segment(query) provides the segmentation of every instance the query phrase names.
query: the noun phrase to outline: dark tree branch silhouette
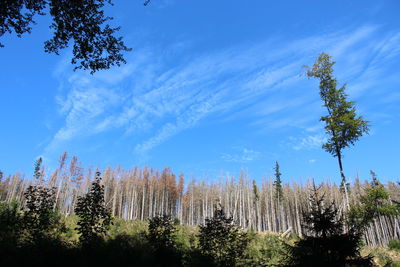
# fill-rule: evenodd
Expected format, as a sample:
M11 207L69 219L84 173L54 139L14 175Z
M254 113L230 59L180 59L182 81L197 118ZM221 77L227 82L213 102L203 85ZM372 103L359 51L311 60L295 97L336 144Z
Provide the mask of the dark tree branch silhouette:
M32 25L36 24L34 19L35 15L45 15L48 9L53 21L49 28L54 30L53 37L44 44L45 52L59 54L61 50L72 44L73 50L73 56L71 62L75 66L74 70L79 69L90 70L91 74L103 69L107 69L115 65L119 66L126 63L123 52L132 51L124 43L121 37L115 36L120 27L111 27L107 22L114 19L104 14L104 8L106 4L113 5L112 0L78 0L74 1L64 0L2 0L0 3L0 38L6 33L14 33L19 37L26 33L31 33ZM147 0L143 5L147 5L151 2ZM4 47L4 44L0 43L0 47Z

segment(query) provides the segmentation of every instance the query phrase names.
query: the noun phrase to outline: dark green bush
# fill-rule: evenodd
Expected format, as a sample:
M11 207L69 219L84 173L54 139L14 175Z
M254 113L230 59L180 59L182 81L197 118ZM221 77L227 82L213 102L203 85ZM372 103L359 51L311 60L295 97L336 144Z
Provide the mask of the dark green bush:
M23 230L23 215L19 206L18 202L14 201L10 203L0 202L0 249L3 247L15 247L19 243Z
M48 188L38 185L34 185L27 188L24 194L26 202L23 217L23 226L26 236L25 235L26 241L35 242L39 242L39 240L51 238L55 239L59 238L60 234L66 231L64 223L62 222L60 214L54 211L55 199L55 192L54 188Z
M245 252L250 241L249 235L233 224L233 219L226 217L222 208L219 208L215 210L213 218L207 218L204 225L200 225L199 236L199 246L200 252L203 256L205 261L210 261L215 266L237 266L245 257Z
M77 223L78 225L77 229L80 235L79 239L82 245L89 246L98 245L103 239L109 229L112 222L111 212L105 207L104 192L104 186L100 184L101 181L100 172L96 172L95 181L92 183L90 191L86 195L78 197L77 204L75 208L75 212L79 219Z
M176 244L175 237L176 227L172 218L168 215L163 215L161 216L157 216L149 219L149 223L148 232L147 238L150 245L153 249L155 253L156 257L156 262L157 266L181 266L182 256Z
M174 222L171 217L172 216L165 215L161 216L157 216L149 219L149 224L148 231L149 229L148 238L149 242L156 248L174 248L174 243L173 236L176 230Z
M394 250L399 250L400 252L400 240L397 239L393 239L389 241L388 245L389 249Z
M360 254L360 249L361 233L358 229L350 228L346 233L344 230L344 221L339 215L338 210L333 202L329 205L324 205L324 195L320 195L315 185L310 195L310 211L303 213L305 225L303 225L304 238L297 242L292 250L293 256L292 261L292 265L297 266L322 266L326 267L331 266L359 266L361 267L372 266L371 257L362 258Z
M260 235L254 232L254 236L251 241L247 250L248 258L245 263L245 266L284 266L290 262L289 251L290 253L290 247L287 243L288 240L282 238L277 235L273 234Z

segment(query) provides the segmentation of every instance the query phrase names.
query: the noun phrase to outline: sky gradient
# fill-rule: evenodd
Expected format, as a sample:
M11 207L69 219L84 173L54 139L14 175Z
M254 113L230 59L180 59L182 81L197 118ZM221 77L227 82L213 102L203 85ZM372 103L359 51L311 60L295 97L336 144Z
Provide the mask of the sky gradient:
M154 0L145 8L141 1L115 1L115 5L106 9L114 18L113 24L122 26L121 32L126 44L134 50L126 54L128 64L92 75L84 71L73 71L70 49L65 50L60 56L44 54L43 42L51 37L49 17L40 17L31 34L18 38L14 35L4 35L2 41L6 47L0 49L1 96L0 101L0 168L6 175L20 171L31 177L35 159L41 156L49 169L55 168L60 155L66 150L70 156L76 155L84 167L95 166L107 167L120 165L125 168L147 165L159 169L169 166L176 173L182 173L204 179L214 179L227 173L237 175L243 169L257 180L272 174L275 161L280 162L283 181L303 181L308 179L340 181L337 160L320 148L326 137L320 117L326 113L319 98L318 81L309 79L304 74L303 65L311 65L322 51L330 54L337 63L334 68L339 85L345 84L349 99L356 101L357 112L371 123L370 135L361 138L355 146L344 150L344 170L350 181L357 175L363 179L369 178L369 170L374 170L383 181L398 181L400 177L399 169L400 95L400 1L272 1L254 0L251 5L245 1L230 0L212 1Z

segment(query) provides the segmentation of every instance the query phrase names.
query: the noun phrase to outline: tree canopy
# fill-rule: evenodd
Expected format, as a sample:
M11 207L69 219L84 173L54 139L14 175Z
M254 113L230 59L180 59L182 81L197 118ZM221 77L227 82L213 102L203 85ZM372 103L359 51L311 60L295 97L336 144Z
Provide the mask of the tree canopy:
M326 132L330 137L323 147L329 153L336 157L340 156L342 149L354 144L359 138L369 131L369 126L368 121L363 120L363 117L356 114L355 102L346 100L348 96L345 92L345 85L337 89L337 80L333 76L333 66L335 63L328 54L321 53L312 68L308 69L307 73L308 77L313 77L320 80L320 95L323 102L323 106L327 109L329 115L319 118L326 124L325 128Z
M46 15L48 12L52 18L52 23L49 27L54 30L52 38L44 42L44 48L45 52L59 54L61 50L67 48L72 42L73 50L73 56L71 62L75 66L74 70L79 69L90 70L91 74L99 70L107 69L115 65L119 66L126 61L123 55L123 52L132 50L124 44L122 38L115 35L121 27L112 27L107 23L114 18L105 15L103 9L106 4L113 5L112 0L78 0L74 1L58 0L2 0L0 3L0 38L6 33L14 33L19 37L26 33L30 33L32 29L32 25L36 24L34 17L37 15ZM0 48L4 46L0 41Z

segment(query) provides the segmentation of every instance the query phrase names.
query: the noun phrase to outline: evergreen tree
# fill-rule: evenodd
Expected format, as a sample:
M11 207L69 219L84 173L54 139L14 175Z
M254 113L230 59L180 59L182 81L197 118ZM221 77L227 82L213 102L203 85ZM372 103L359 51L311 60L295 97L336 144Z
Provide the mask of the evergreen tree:
M17 246L20 241L21 236L23 231L23 215L19 205L17 201L14 201L10 203L0 202L0 251L6 248L12 248Z
M34 178L38 181L40 180L41 174L41 170L40 170L41 168L42 158L40 157L36 160L35 165L34 174Z
M149 219L149 228L148 239L152 246L154 246L156 249L161 248L174 248L174 243L173 236L176 231L175 227L174 222L171 217L172 216L164 215L162 216L157 216Z
M374 219L380 215L398 215L396 206L389 203L389 194L384 187L380 182L375 172L370 170L372 180L370 185L364 188L364 192L359 199L359 203L354 203L351 207L349 213L349 224L354 228L361 232L362 232L372 223Z
M78 197L77 206L76 204L75 212L79 217L78 225L77 229L80 235L79 240L84 245L92 244L93 242L101 240L107 232L112 222L111 212L105 207L104 194L104 186L100 184L101 182L100 172L96 172L95 180L92 184L90 190L86 195Z
M173 219L168 215L164 215L162 216L156 216L150 219L148 228L149 232L147 238L151 246L154 250L156 255L156 259L155 259L157 266L181 266L181 256L176 246L175 237L176 228Z
M61 221L60 215L55 211L53 209L55 205L55 188L48 188L42 185L31 185L24 191L25 203L25 208L23 216L23 227L25 230L27 241L31 241L36 242L44 239L57 237L61 232L65 230L65 226ZM42 159L40 158L35 162L34 177L38 183L42 175L41 168Z
M376 187L380 185L380 183L378 179L377 175L374 171L370 170L370 172L372 180L372 187Z
M344 222L339 213L337 208L333 202L329 205L325 205L324 200L324 195L320 195L314 184L309 198L310 204L310 211L303 213L305 225L303 225L304 237L300 241L296 242L295 246L292 251L293 255L292 266L305 266L309 267L316 266L333 266L337 267L344 266L372 266L370 257L364 258L360 256L360 245L361 235L359 231L355 231L351 228L348 232L344 232Z
M348 101L345 91L345 85L337 89L337 80L333 76L333 66L335 62L331 61L331 57L327 54L321 53L312 67L307 69L307 76L319 79L320 81L319 87L320 91L320 95L323 102L323 106L327 109L328 115L322 117L319 119L325 123L325 130L329 137L328 141L322 146L324 149L335 157L337 157L342 181L341 180L341 185L346 194L347 206L349 208L348 192L348 187L344 173L342 163L343 149L355 143L358 139L369 131L369 122L364 120L361 116L357 116L354 101Z
M280 167L278 162L277 161L274 169L275 171L275 178L274 183L275 193L274 195L276 199L281 200L282 200L283 196L282 183L281 178Z
M233 224L233 219L226 217L222 208L221 207L214 210L214 217L210 218L207 218L204 225L200 225L199 234L199 246L201 253L212 261L215 266L237 266L241 260L243 260L245 256L245 251L250 241L248 234L242 231L238 227Z

